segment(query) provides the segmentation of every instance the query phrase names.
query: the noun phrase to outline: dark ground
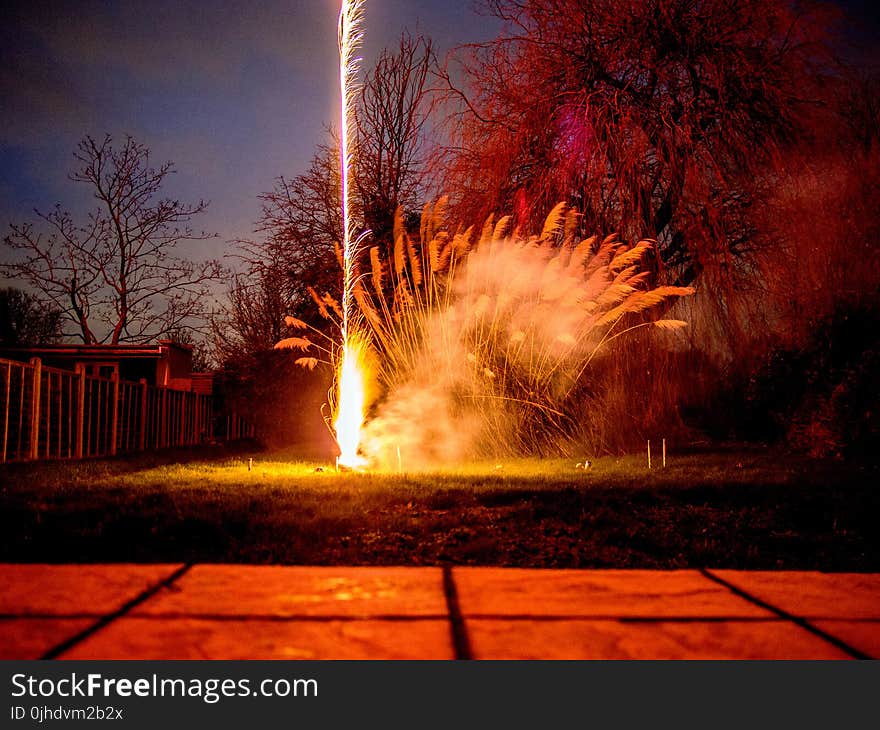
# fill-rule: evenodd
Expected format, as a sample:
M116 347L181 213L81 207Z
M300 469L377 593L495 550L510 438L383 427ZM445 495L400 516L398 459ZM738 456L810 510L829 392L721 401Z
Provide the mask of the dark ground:
M673 455L667 469L646 470L643 456L599 459L588 472L574 469L574 460L512 460L423 475L338 474L278 453L266 454L240 447L237 451L208 450L79 463L22 464L0 468L0 562L153 562L166 561L373 565L459 564L546 567L596 567L794 569L841 571L880 571L880 490L876 470L834 461L817 461L767 450L726 449ZM253 471L247 469L247 458L254 457Z

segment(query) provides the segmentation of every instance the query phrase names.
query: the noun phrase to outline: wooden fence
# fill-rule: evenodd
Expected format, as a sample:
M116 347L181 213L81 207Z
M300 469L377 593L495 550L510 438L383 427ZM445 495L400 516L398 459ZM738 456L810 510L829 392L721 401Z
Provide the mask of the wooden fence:
M215 414L212 396L148 385L146 381L133 382L87 375L83 370L71 371L43 366L37 357L27 363L0 359L0 462L45 459L63 459L110 456L121 453L200 444L213 440L234 440L254 436L252 427L235 414Z

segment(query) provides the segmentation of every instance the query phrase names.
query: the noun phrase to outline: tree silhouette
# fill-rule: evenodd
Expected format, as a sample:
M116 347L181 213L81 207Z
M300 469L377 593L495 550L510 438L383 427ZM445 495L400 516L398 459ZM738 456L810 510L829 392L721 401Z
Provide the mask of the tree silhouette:
M218 261L195 263L173 255L180 241L208 239L208 234L191 230L189 221L207 208L204 200L192 205L158 196L166 177L174 170L169 161L156 168L150 166L148 148L129 137L117 148L108 134L100 143L87 135L80 143L74 155L78 164L69 179L90 186L98 205L80 225L59 205L49 212L35 211L42 224L12 224L4 242L14 252L12 260L2 265L4 275L25 281L62 311L65 324L73 325L75 335L85 343L139 343L163 336L182 326L197 326L204 317L210 285L224 273Z
M410 211L418 210L425 201L424 179L428 157L428 145L425 135L429 120L432 101L427 84L433 61L433 48L430 40L403 33L394 52L384 50L365 81L356 113L357 129L357 149L355 182L364 227L372 232L373 241L387 249L392 242L395 212L401 206Z
M48 304L32 294L18 289L7 287L0 290L0 344L7 346L28 346L57 343L61 338L62 312L52 305Z

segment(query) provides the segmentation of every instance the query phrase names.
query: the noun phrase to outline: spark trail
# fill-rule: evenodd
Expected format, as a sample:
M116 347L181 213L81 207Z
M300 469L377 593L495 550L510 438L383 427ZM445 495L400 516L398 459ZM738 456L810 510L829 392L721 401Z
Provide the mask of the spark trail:
M354 108L358 86L356 79L361 60L355 55L362 39L363 0L343 0L339 17L338 33L341 115L340 133L342 222L343 226L342 257L343 278L341 335L342 339L342 354L337 377L336 412L333 425L341 453L337 464L350 468L363 465L364 461L358 453L366 405L366 340L359 331L353 292L356 281L356 261L359 247L366 233L352 240L350 201L350 178L354 161L355 112Z

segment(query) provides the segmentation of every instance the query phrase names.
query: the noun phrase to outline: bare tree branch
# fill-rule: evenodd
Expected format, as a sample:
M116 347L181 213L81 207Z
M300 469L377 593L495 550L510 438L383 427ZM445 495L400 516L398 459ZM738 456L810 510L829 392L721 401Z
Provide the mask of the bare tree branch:
M166 177L174 170L169 161L156 168L151 167L148 148L129 137L117 148L108 134L99 142L88 136L81 141L74 156L78 164L69 179L90 186L99 205L79 227L60 206L47 213L35 211L45 231L40 233L32 224L13 225L4 242L19 256L1 267L5 275L20 278L39 291L63 312L64 322L74 326L77 337L85 343L108 342L113 343L142 342L166 335L185 324L198 327L207 314L205 303L212 284L223 275L223 267L215 260L197 264L175 256L173 251L181 241L203 240L212 237L189 227L190 221L208 206L204 200L191 205L158 197Z

